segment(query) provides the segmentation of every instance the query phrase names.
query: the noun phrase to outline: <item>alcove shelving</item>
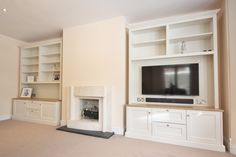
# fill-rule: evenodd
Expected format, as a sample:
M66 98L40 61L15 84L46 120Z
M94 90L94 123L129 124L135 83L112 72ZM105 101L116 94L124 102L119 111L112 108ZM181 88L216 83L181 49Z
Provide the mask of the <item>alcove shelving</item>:
M29 88L33 88L33 94L35 98L61 99L61 50L62 44L61 40L56 41L30 46L22 47L21 49L20 66L20 82L19 95L20 95L22 88L29 87Z
M218 58L217 35L217 15L218 10L207 12L189 15L179 16L148 21L128 25L129 33L129 103L138 103L137 98L153 97L164 98L168 98L169 96L141 95L141 67L144 66L164 65L175 64L181 64L198 63L200 71L200 95L193 97L185 97L171 96L173 98L190 98L196 100L204 100L206 106L215 106L215 108L219 108L218 74ZM200 105L195 103L194 105Z

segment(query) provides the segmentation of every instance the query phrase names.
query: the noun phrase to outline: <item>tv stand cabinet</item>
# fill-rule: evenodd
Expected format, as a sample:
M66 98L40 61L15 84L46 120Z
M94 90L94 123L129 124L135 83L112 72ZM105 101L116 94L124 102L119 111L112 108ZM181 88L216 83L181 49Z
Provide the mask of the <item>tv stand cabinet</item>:
M125 135L127 137L135 138L173 144L199 148L212 150L225 152L225 148L223 144L223 136L222 113L224 111L218 109L202 107L194 107L166 105L134 104L130 104L132 105L127 105L127 129Z
M223 127L222 116L223 112L220 108L219 97L218 66L218 62L217 15L219 10L208 11L184 15L159 19L132 24L128 25L129 33L129 105L127 105L127 129L125 135L129 137L155 141L174 144L199 148L220 151L226 151L223 142ZM174 95L150 95L142 94L142 67L147 66L177 65L180 64L195 64L196 62L199 66L199 95L192 96ZM158 99L169 99L192 100L191 104L179 104L175 103L162 105L158 102L152 102ZM150 102L145 100L154 100Z

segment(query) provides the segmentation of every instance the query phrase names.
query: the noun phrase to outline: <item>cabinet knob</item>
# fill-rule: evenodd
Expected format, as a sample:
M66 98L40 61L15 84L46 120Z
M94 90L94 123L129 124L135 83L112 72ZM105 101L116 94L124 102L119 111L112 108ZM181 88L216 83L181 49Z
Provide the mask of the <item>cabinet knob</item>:
M165 126L169 127L171 125L168 124Z
M187 117L190 117L190 115L187 115Z
M168 108L166 111L167 112L169 112Z

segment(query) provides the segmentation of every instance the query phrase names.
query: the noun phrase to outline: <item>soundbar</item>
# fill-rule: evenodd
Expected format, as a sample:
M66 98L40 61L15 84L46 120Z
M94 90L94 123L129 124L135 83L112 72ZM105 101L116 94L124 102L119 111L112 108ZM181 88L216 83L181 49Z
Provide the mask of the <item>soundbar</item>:
M174 103L189 104L193 104L194 102L194 100L192 99L179 99L165 98L146 98L146 102L152 102L167 103Z

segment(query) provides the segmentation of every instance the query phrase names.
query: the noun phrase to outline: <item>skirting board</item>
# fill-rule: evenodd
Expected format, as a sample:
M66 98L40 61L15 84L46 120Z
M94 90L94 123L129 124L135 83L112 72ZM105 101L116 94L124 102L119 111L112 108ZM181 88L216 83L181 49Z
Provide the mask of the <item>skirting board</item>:
M67 123L66 120L61 120L60 122L60 126L64 126L68 124Z
M156 138L149 136L135 134L130 132L126 132L125 135L126 137L138 139L151 141L163 143L170 144L179 145L188 147L204 149L209 150L217 151L221 152L225 152L225 146L223 145L214 145L210 144L196 143L191 142L187 141L177 141L170 139L160 138Z
M12 115L0 115L0 121L9 120L12 118Z
M224 143L228 151L233 154L236 155L236 145L232 145L231 143L231 139L230 141L229 139L225 137L224 139Z
M113 129L112 127L112 131L117 135L124 135L124 128L118 128L114 127Z

